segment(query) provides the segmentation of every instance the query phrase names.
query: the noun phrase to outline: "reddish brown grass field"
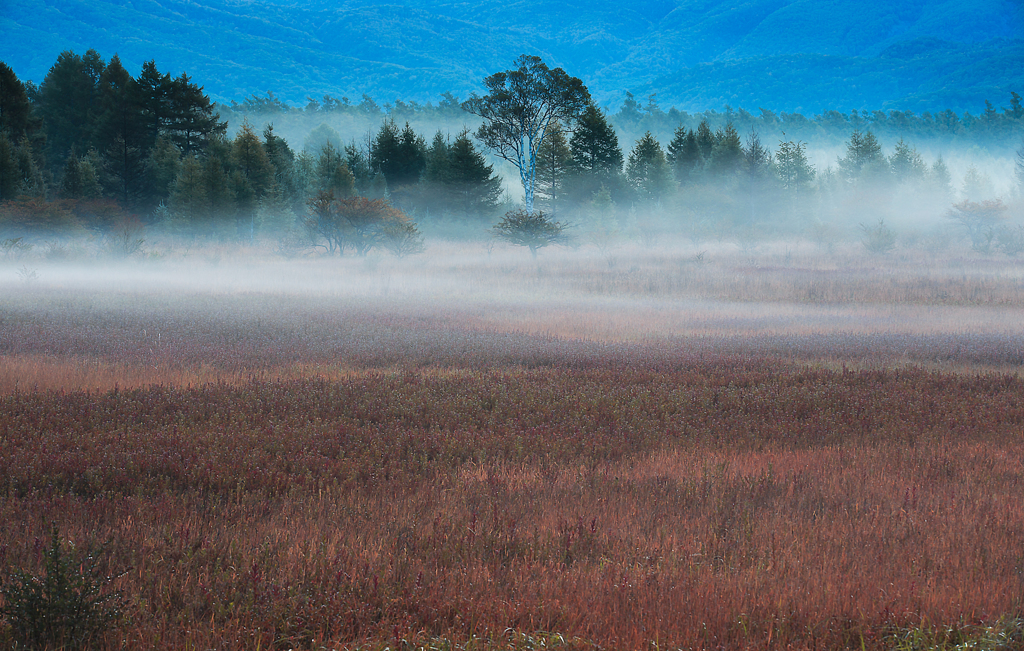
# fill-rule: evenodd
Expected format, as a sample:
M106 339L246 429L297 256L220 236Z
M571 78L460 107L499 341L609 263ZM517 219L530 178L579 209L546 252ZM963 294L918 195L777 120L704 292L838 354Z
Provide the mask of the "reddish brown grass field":
M73 550L98 549L101 566L125 601L125 617L99 642L102 648L288 649L293 648L481 648L601 647L608 649L882 649L896 647L908 630L959 631L1024 615L1024 388L1016 373L1024 356L1017 265L892 260L868 272L863 259L826 274L805 272L836 261L811 255L791 261L737 254L695 267L665 252L606 277L609 261L576 256L539 264L515 258L476 262L442 254L428 262L310 262L291 279L272 263L253 267L279 284L259 292L257 277L206 287L202 270L172 286L96 279L89 288L45 268L37 285L0 288L0 569L39 572L51 526Z

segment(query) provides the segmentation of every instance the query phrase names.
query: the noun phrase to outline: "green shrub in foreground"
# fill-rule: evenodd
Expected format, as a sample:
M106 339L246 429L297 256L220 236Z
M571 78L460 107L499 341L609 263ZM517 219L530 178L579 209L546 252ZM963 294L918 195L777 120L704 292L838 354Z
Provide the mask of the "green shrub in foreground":
M65 550L54 527L49 547L44 550L44 575L40 577L21 570L12 572L0 590L3 600L0 613L6 621L7 629L5 633L13 643L13 648L81 648L87 646L106 630L116 625L122 614L122 605L118 593L105 590L111 579L100 574L94 554L87 554L81 558Z

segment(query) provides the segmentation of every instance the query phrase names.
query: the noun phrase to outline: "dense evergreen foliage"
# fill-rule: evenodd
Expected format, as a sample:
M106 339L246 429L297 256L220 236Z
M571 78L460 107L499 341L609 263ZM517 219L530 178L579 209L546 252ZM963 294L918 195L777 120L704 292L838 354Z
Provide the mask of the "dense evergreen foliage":
M477 143L489 144L455 95L448 92L437 106L398 101L382 107L365 94L359 103L327 95L296 108L269 94L229 105L215 105L190 76L163 73L149 60L134 77L115 55L108 61L92 49L83 54L62 52L39 87L20 81L8 65L0 63L0 225L3 237L53 237L79 229L129 241L139 226L157 226L176 235L250 241L269 236L286 247L321 247L336 253L389 247L402 254L418 250L418 224L435 233L484 236L515 201ZM824 223L857 227L865 205L877 218L926 211L960 225L978 248L1018 239L997 220L979 225L962 215L982 214L969 206L959 211L949 208L957 199L978 204L1000 201L988 176L974 167L954 180L941 155L927 161L913 143L958 147L966 144L1014 158L1018 191L1024 190L1024 108L1019 94L1011 92L1006 108L988 103L983 114L829 111L810 117L761 109L757 116L740 109L693 114L660 108L652 94L643 105L631 95L612 115L587 100L587 89L578 83L576 107L564 115L554 115L536 151L537 208L599 244L618 234L640 236L666 230L696 234L709 225L755 232L822 230ZM338 216L355 199L383 202L391 212L369 236ZM808 140L845 151L832 164L815 168L808 159ZM912 206L897 198L904 189L924 190L927 200ZM1008 206L992 204L990 214L1005 215ZM421 130L431 123L436 130L429 143ZM345 140L362 129L366 138Z

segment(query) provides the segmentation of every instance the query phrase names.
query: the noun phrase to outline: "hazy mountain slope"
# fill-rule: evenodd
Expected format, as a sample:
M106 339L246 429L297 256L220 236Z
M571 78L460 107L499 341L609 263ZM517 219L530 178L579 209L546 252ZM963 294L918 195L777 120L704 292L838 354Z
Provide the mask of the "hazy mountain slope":
M852 2L841 0L800 0L786 4L774 11L750 30L725 54L728 59L779 54L809 53L852 56L875 56L896 43L923 37L932 37L955 42L974 43L1000 38L1022 38L1020 30L1013 30L1009 18L1017 12L1016 23L1020 25L1019 4L1005 0L945 0L938 2L919 0L895 3L879 2Z
M879 58L842 57L816 54L791 54L715 62L664 75L637 87L640 98L655 92L663 105L662 97L686 98L677 105L692 107L743 107L755 113L759 107L815 114L830 108L858 108L912 110L916 112L949 108L967 108L977 115L985 97L998 106L1009 106L1007 88L1024 89L1024 41L967 45L930 41L923 43L915 41L908 44L923 47L924 51L899 53L887 51ZM796 89L813 89L813 93L801 94ZM864 103L863 97L873 97L876 101Z
M131 71L150 58L172 74L187 71L217 100L239 99L271 90L292 103L326 93L358 99L364 92L383 102L397 98L431 101L447 90L463 96L477 89L484 75L505 68L521 53L534 53L584 79L600 101L617 104L628 88L640 95L657 91L660 104L689 108L770 105L777 110L877 107L911 102L915 108L978 108L984 98L1003 103L1010 89L1021 90L1023 28L1021 0L912 0L892 4L863 0L641 0L630 4L605 0L528 0L463 2L459 0L400 0L384 5L364 0L298 2L294 0L216 0L200 3L189 0L0 0L0 56L22 77L39 83L61 50L95 48L106 58L117 52Z

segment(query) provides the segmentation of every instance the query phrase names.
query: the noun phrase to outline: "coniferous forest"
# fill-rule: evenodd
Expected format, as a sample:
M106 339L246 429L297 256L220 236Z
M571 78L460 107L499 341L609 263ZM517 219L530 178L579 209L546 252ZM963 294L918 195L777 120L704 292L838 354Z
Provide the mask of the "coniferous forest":
M402 254L419 250L422 233L479 238L518 200L515 173L491 157L472 134L479 122L448 92L437 104L396 101L382 106L366 94L358 101L326 95L297 108L269 94L217 106L204 94L201 81L161 71L151 60L133 75L114 54L108 61L92 49L83 54L64 51L38 85L21 81L7 65L0 67L3 109L0 136L0 226L7 241L62 238L89 232L115 242L121 251L143 240L143 231L228 241L272 240L288 251L364 252L385 245ZM885 231L904 222L959 220L977 247L1003 243L1009 252L1021 247L1015 230L998 225L1014 213L1023 178L1024 112L1020 95L1013 91L999 109L989 100L980 113L825 112L816 116L728 107L696 114L658 107L655 94L642 103L630 95L614 114L592 104L569 129L553 129L536 154L536 207L572 228L578 240L605 241L611 236L651 238L667 232L685 236L739 235L746 238L797 234L831 238L880 226ZM389 224L381 241L340 237L339 215L326 199L377 201L373 221ZM981 163L971 164L954 177L942 153L970 150ZM812 152L832 149L834 157L812 162ZM992 172L989 160L1005 161Z

